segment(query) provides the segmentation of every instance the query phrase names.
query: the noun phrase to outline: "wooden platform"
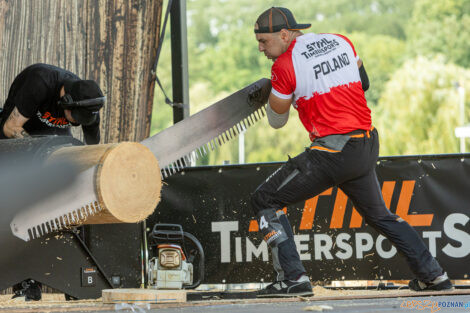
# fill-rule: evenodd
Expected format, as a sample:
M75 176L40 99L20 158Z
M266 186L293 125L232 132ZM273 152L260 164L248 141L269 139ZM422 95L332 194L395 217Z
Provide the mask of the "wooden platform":
M470 289L456 289L452 291L441 292L437 291L431 292L415 292L407 289L399 290L327 290L317 285L314 289L315 296L311 297L285 298L259 298L231 299L234 294L242 298L245 292L220 292L220 294L206 292L188 291L188 301L180 303L165 301L152 302L148 301L129 301L128 303L136 306L149 303L150 307L144 306L147 313L156 313L163 308L173 312L180 312L181 308L192 307L205 307L225 305L252 305L266 303L279 305L292 303L294 309L296 304L305 302L305 307L328 301L328 305L335 307L337 302L347 300L352 304L363 299L367 299L372 303L380 299L400 299L399 304L406 299L415 299L419 301L431 296L433 301L439 301L441 296L445 296L444 300L460 301L469 302ZM43 300L26 302L20 298L11 299L11 295L0 295L0 313L40 313L47 312L52 313L75 312L87 313L98 312L114 312L116 303L126 303L122 301L117 301L109 303L103 303L102 299L66 301L63 294L43 294ZM201 293L201 300L190 301L196 293ZM396 307L397 303L395 301L396 312L400 311L413 313L413 311ZM130 291L142 289L116 289L112 291L126 290ZM458 300L461 295L463 300ZM382 300L380 305L385 305ZM165 292L163 289L157 292ZM390 306L390 312L392 312L392 306ZM285 310L290 313L293 310ZM113 295L116 300L120 299ZM239 312L231 310L232 313ZM359 310L354 312L364 312ZM171 293L176 291L167 291Z
M165 303L183 303L187 301L187 290L166 290L144 289L106 289L102 291L102 299L103 303L148 303L152 304Z

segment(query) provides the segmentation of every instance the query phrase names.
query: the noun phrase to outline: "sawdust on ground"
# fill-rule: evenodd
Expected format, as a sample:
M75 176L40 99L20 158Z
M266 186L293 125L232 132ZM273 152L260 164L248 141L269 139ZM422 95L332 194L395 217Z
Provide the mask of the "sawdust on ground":
M64 294L52 294L42 293L42 299L38 301L25 301L23 297L12 299L13 294L5 295L0 295L0 309L5 308L33 308L42 307L75 307L84 306L88 307L93 306L102 306L102 298L96 299L82 300L66 301Z
M77 307L103 307L102 298L85 300L66 301L63 294L53 294L43 293L41 301L24 301L24 298L19 298L11 299L12 295L0 295L0 310L7 308L16 308L14 309L23 308L46 308ZM397 295L409 293L409 289L397 290L366 290L334 289L336 290L328 289L320 286L316 286L313 288L314 296L310 298L300 299L306 301L317 298L336 297L340 300L342 297L367 296L378 296ZM206 301L210 303L214 301ZM205 301L197 301L200 302L207 302Z

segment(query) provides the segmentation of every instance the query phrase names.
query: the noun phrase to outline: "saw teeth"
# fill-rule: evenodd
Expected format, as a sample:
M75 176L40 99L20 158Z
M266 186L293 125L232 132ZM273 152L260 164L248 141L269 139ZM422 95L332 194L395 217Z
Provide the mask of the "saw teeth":
M242 128L245 132L247 129L245 122L245 120L242 120L241 122Z
M265 108L263 107L258 111L261 113L262 117L266 116L265 115Z

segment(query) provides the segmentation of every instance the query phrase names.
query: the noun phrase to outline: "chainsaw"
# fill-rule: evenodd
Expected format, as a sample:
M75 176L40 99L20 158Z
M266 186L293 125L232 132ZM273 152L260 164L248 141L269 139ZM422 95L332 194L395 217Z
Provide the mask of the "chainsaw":
M269 79L261 79L189 117L142 141L142 145L149 149L158 161L161 178L164 179L192 164L200 157L226 143L251 126L266 115L265 107L271 88L271 83ZM40 200L18 212L9 225L14 235L26 241L37 238L49 233L71 228L82 220L103 213L103 201L94 178L96 172L102 170L98 165L85 170L78 175L74 182L56 194Z

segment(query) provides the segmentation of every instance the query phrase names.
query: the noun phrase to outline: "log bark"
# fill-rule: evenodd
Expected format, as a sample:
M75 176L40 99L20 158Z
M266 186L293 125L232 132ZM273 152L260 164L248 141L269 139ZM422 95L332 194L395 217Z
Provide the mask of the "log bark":
M41 62L55 65L71 71L84 79L93 79L97 81L107 97L107 102L102 111L101 127L102 143L126 141L140 141L149 136L154 89L151 72L156 53L158 34L160 29L162 8L162 0L24 0L0 0L0 68L3 74L0 78L0 102L4 103L11 83L16 75L28 65ZM74 135L81 138L79 128L74 128Z

